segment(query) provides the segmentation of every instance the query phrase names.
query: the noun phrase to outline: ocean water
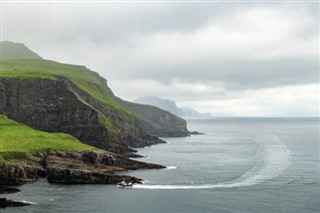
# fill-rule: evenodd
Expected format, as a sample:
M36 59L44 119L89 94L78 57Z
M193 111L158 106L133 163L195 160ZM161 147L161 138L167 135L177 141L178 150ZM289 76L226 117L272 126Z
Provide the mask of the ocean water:
M157 170L147 170L131 171L123 173L143 178L146 182L142 185L138 185L131 189L118 188L112 185L72 185L50 184L43 179L35 183L22 186L22 192L5 196L12 199L33 202L29 207L0 209L1 212L87 212L135 212L139 213L150 212L254 212L268 213L273 212L320 212L320 189L319 118L215 118L217 119L188 120L189 129L205 133L204 135L196 135L184 138L164 138L168 143L140 149L138 153L146 157L139 160L167 165L167 169Z

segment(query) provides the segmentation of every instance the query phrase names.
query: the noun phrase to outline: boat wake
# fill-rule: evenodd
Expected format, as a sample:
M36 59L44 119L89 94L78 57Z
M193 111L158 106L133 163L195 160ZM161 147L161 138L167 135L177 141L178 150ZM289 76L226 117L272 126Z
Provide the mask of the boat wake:
M177 167L175 166L166 166L166 169L169 170L177 169Z
M281 174L290 164L289 157L289 152L285 144L275 136L271 135L264 134L262 135L253 136L253 140L258 144L258 149L256 157L256 163L253 167L240 177L233 180L214 184L190 185L134 185L133 188L148 189L201 189L224 188L241 187L259 184L266 181L274 178Z

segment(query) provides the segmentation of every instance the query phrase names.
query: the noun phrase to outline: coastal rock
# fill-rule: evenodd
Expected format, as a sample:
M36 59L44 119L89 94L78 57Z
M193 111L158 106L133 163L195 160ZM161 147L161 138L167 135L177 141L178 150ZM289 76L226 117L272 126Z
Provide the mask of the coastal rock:
M115 184L123 179L130 180L137 183L142 180L134 177L116 175L113 173L123 171L141 169L161 169L166 167L160 165L141 162L130 159L124 156L101 150L99 151L72 151L64 152L52 151L48 154L40 154L30 157L31 159L15 160L15 163L4 163L0 164L0 185L19 185L36 181L38 178L47 177L48 182L63 183L90 183L95 184L99 183L110 184Z
M155 133L154 129L172 123L172 125L160 130L167 136L173 136L177 128L181 128L186 129L186 123L171 129L176 125L173 121L177 118L165 115L170 119L159 118L162 122L151 128L148 127L149 123L144 123L135 117L128 118L118 115L120 113L109 106L103 104L81 89L68 79L63 77L58 77L58 80L32 78L22 79L0 78L0 114L5 114L9 118L32 127L38 130L49 132L63 132L73 136L82 142L102 149L129 156L134 155L134 151L128 147L142 147L165 142L152 135L149 132ZM100 116L101 113L109 118L118 131L111 131L102 124ZM108 86L105 93L113 98L115 102L122 102L108 92ZM146 120L142 118L140 120Z
M0 194L7 194L20 192L21 190L17 188L9 187L0 186Z
M145 130L158 137L183 137L190 136L189 132L187 128L187 122L183 119L176 116L164 110L158 108L154 106L148 105L139 104L121 100L122 99L118 99L119 103L120 102L129 109L134 112L138 115L140 119L138 121L140 126Z
M39 165L27 165L26 163L20 162L18 163L1 163L0 166L0 185L19 185L36 181L40 176L40 175L43 170L43 168Z
M114 172L139 169L157 169L164 168L163 166L131 160L125 157L108 152L99 151L83 151L81 152L53 152L47 157L46 166L48 175L47 178L49 182L62 183L74 183L115 184L123 179L132 181L130 182L140 183L142 180L134 177L114 175Z
M0 113L5 114L10 118L19 122L27 125L38 130L49 132L63 132L72 135L84 143L95 146L102 149L113 151L119 153L130 153L131 151L122 139L121 134L109 131L99 120L99 114L97 110L82 102L79 98L68 86L67 80L35 79L12 79L0 78L0 82L2 86L0 90Z
M0 206L1 208L10 207L18 207L27 206L31 204L29 203L28 203L17 201L8 200L5 198L0 198Z
M191 136L192 135L201 135L205 134L197 131L191 131L193 132L189 132Z

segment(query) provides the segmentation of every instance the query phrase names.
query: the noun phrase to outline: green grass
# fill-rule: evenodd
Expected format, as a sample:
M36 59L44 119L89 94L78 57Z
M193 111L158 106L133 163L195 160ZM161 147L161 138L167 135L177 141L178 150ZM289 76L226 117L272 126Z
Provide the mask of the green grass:
M26 77L24 78L32 77L47 78L45 77L51 78L55 76L62 76L73 79L78 79L78 80L91 82L100 86L103 82L100 76L96 73L91 71L85 67L76 65L64 64L48 60L38 59L22 59L20 60L4 60L0 61L1 69L0 77Z
M123 120L130 123L135 122L135 115L130 111L114 100L110 97L104 94L104 93L101 89L101 88L94 87L90 82L86 82L74 80L71 79L74 84L81 89L89 94L96 99L101 103L113 109L114 114L115 114Z
M49 133L41 131L35 130L27 126L9 119L4 115L0 115L0 160L7 156L15 157L20 156L31 155L40 152L48 152L52 150L61 151L68 151L97 150L97 148L84 144L80 142L76 139L68 134L60 133Z
M29 60L25 60L4 60L0 61L1 70L0 77L11 78L39 78L46 79L57 80L58 76L62 76L67 78L71 81L78 87L90 95L104 105L112 109L112 113L124 121L133 124L135 124L137 120L137 116L126 108L124 107L107 94L103 88L105 83L104 79L100 77L97 73L93 72L85 67L76 65L64 64L52 61L40 59ZM111 120L111 119L105 116L101 116L104 125L109 129L113 131L116 129Z

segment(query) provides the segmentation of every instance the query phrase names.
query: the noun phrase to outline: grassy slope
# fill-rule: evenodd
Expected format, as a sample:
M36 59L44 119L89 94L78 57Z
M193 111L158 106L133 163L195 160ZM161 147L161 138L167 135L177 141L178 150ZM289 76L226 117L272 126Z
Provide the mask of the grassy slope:
M0 115L0 161L4 160L4 156L9 157L19 154L20 155L30 155L39 152L47 152L51 150L67 151L68 150L80 151L85 150L97 150L97 148L84 144L83 144L73 137L67 134L61 133L49 133L35 130L27 126L11 120L4 115Z
M4 42L0 42L1 55L0 56L1 59L41 59L41 57L34 52L27 48L24 44L20 43L16 43L8 41L2 41Z
M86 92L103 104L113 109L114 112L123 120L131 123L135 121L135 115L130 111L121 105L110 97L106 93L103 88L105 83L103 79L96 73L91 71L83 66L64 64L52 61L39 59L33 60L4 60L0 61L1 70L0 77L15 78L35 78L56 79L55 75L56 76L62 76L66 77L73 82L73 83ZM101 114L101 119L107 128L114 131L116 129L111 120L104 115Z

